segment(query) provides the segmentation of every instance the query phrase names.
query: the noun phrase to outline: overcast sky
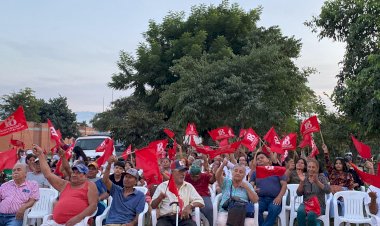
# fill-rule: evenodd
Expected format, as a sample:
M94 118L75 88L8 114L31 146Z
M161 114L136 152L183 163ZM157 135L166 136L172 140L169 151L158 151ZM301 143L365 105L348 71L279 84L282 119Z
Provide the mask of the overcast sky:
M127 91L113 91L106 84L111 81L112 74L118 71L116 65L120 49L134 54L138 44L143 41L142 33L146 31L150 18L160 23L163 17L170 11L185 11L187 16L192 5L205 4L218 4L222 1L210 0L109 0L71 0L59 1L37 0L21 0L17 1L0 1L0 96L29 87L36 91L36 96L47 100L61 95L68 98L69 107L75 112L82 111L102 112L103 108L107 108L112 100L131 93ZM320 96L324 91L330 95L336 83L335 75L339 72L339 62L343 59L344 45L330 40L320 40L302 23L318 13L324 1L318 0L309 1L301 0L241 0L236 2L245 10L253 9L260 5L264 8L259 25L266 27L278 25L286 36L294 36L302 41L303 45L301 56L296 62L299 67L315 67L319 72L309 77L309 86Z

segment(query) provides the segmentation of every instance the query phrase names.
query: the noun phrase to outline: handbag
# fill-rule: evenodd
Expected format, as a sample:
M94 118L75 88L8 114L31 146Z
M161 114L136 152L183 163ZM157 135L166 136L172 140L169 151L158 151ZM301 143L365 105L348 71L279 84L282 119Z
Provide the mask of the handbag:
M245 207L246 217L250 218L254 218L254 204L250 201L247 202L243 200L236 196L232 196L232 185L231 183L230 191L230 195L229 199L226 200L224 204L223 202L222 208L228 211L232 208L237 208L238 205L240 209L243 205Z
M319 201L317 197L318 196L314 196L312 197L306 201L304 201L305 211L307 213L312 212L316 213L317 216L320 216L321 212L321 209Z

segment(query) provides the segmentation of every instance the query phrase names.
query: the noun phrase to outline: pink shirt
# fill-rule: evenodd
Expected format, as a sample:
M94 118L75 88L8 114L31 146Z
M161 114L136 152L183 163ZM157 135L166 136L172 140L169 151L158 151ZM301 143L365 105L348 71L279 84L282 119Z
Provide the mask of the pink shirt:
M31 199L39 200L39 187L37 182L33 181L26 181L18 187L12 179L11 181L4 183L0 188L0 213L9 214L16 214L20 207Z

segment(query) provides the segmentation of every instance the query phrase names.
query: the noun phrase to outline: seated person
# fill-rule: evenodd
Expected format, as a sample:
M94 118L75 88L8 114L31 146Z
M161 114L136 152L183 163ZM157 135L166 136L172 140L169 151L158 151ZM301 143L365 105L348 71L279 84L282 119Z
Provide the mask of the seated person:
M216 179L221 186L222 190L222 197L221 201L219 205L219 212L217 218L217 226L234 225L244 225L246 226L251 225L255 225L255 222L253 218L246 218L246 214L243 210L241 215L237 212L233 212L233 210L223 208L223 204L231 197L236 197L245 202L251 201L252 203L256 203L259 199L252 186L244 179L246 175L246 168L244 164L238 165L240 164L235 165L232 171L232 178L227 178L223 176L223 168L228 164L228 160L224 159L223 163L221 164L216 173Z
M138 219L138 215L144 210L145 202L145 195L140 191L134 188L139 180L138 170L131 168L127 170L125 175L123 178L123 182L124 186L122 187L115 185L109 178L110 170L112 163L116 162L117 160L115 156L111 156L108 161L102 180L113 199L111 205L108 215L106 219L106 224L130 226L137 225Z
M45 225L51 225L64 224L67 226L72 226L82 221L86 216L90 216L96 211L98 200L98 196L97 189L94 183L88 180L86 175L88 172L87 166L82 163L75 165L71 168L72 172L68 181L63 179L51 172L50 168L47 162L44 154L42 148L34 144L35 153L39 159L42 172L52 186L54 188L60 193L60 197L54 207L52 215L53 215L53 220L49 220Z
M178 219L178 226L196 226L195 222L191 219L190 215L194 207L204 207L204 203L202 198L195 189L190 183L184 181L185 175L187 168L181 160L175 160L171 165L172 179L177 187L180 198L183 202L183 207L181 211L180 209L181 215ZM168 188L170 180L161 183L156 189L152 198L151 207L154 209L159 209L160 216L158 218L157 222L157 226L174 226L176 223L176 205L170 205L174 202L178 202L177 198Z
M27 169L27 165L23 163L16 163L12 170L12 180L5 183L0 187L0 225L9 226L22 226L24 213L26 209L32 207L39 198L39 188L37 182L33 181L26 180Z
M32 180L37 182L40 188L49 188L50 186L50 184L46 178L43 174L41 170L41 169L38 157L35 160L33 172L28 172L27 175L27 180Z
M282 209L282 198L286 192L287 188L286 176L271 176L264 178L256 178L256 172L253 172L249 181L252 182L256 185L257 192L259 197L259 226L271 226L274 224L277 217L280 213ZM270 166L271 162L270 158L263 152L258 152L256 156L256 166ZM268 210L268 215L264 221L263 212Z

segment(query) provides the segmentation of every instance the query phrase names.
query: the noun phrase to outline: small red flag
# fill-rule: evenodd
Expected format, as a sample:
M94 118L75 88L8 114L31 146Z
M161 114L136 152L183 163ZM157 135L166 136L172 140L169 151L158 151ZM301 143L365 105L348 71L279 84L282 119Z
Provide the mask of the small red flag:
M174 181L174 179L172 175L172 173L168 182L168 190L176 196L178 200L179 206L179 210L181 213L183 206L183 201L180 197L178 189Z
M1 123L0 124L0 136L4 136L9 134L27 129L28 129L27 121L26 120L23 107L21 106L19 106L15 112L7 118Z
M371 154L371 148L367 145L359 141L352 135L351 136L352 140L356 149L361 157L364 159L370 159L372 157Z
M214 141L218 140L227 139L235 136L233 132L232 128L225 126L226 127L221 127L210 131L208 132L211 137Z
M228 139L224 139L219 142L219 147L223 147L229 145Z
M287 135L281 140L282 149L285 150L295 150L297 147L297 134L295 133L291 133Z
M174 139L173 143L173 147L168 150L168 156L170 160L175 160L176 151L177 147L177 141Z
M195 148L198 153L207 154L211 154L209 153L216 151L209 146L196 146Z
M65 157L68 161L70 159L72 155L72 151L75 146L75 142L73 142L69 148L65 151ZM62 159L59 159L56 165L55 172L53 172L57 175L62 176L60 177L64 176L63 174L60 170L61 164L62 166Z
M132 148L131 143L124 151L121 155L121 157L125 160L127 160L128 157L131 153L132 149L130 148Z
M239 138L243 138L245 135L247 131L246 129L241 129L239 133Z
M15 139L13 139L13 135L10 140L10 144L16 147L20 147L24 149L25 147L24 141L23 143L22 141Z
M194 123L188 123L185 133L187 135L197 135L198 137L198 131L197 133L196 127Z
M103 155L96 160L97 164L100 166L101 166L108 160L110 156L112 156L114 149L114 141L112 139L108 138L108 142L106 142L104 151Z
M303 136L303 139L299 145L300 148L305 148L303 147L311 146L311 141L312 137L311 139L311 134L305 134L307 135Z
M164 131L168 137L172 138L176 135L175 134L172 130L166 128L162 131Z
M153 184L157 185L161 183L162 181L162 176L159 169L157 156L156 151L156 149L152 147L145 147L135 152L136 158L136 168L141 169L143 170L145 179L146 179L148 186L148 187Z
M309 157L311 158L315 158L315 155L316 157L319 153L319 151L315 143L315 142L311 136L311 145L312 151Z
M241 142L242 141L237 141L227 146L221 147L215 151L211 152L208 153L208 154L211 160L212 159L219 155L224 154L230 154L234 153L239 146L240 146Z
M281 142L274 128L275 127L271 127L271 128L266 134L263 138L266 141L270 144L270 147L271 151L279 154L283 154L284 152L283 148L282 150Z
M246 134L245 134L243 139L242 140L241 144L248 148L251 151L253 151L256 147L260 140L260 138L255 131L251 128L250 128L246 130Z
M5 169L12 169L13 167L16 163L18 159L17 158L17 150L16 148L12 148L12 149L6 151L0 152L0 171L2 171Z
M166 153L165 150L167 146L168 142L167 138L162 140L157 140L150 143L149 143L148 147L150 147L155 148L156 152L158 158L162 158L166 157Z
M47 121L50 133L50 139L54 141L55 141L57 149L60 145L61 143L60 139L61 140L60 132L57 131L54 127L50 120L51 119L47 119Z
M356 165L352 163L350 163L351 165L357 173L362 180L362 181L366 183L374 186L378 188L380 188L380 176L378 175L374 175L367 173L364 172L358 169Z
M190 138L189 144L190 146L195 147L198 145L195 143L195 140L194 135L189 135L189 140Z
M103 141L96 149L96 152L104 152L107 146L107 145L111 140L111 138L107 138L104 140Z
M318 121L317 116L313 116L303 121L300 128L300 133L301 131L302 136L304 136L309 133L315 132L319 132L320 130L320 126Z
M286 169L285 167L273 166L256 166L256 178L265 178L271 176L283 176L285 173Z

